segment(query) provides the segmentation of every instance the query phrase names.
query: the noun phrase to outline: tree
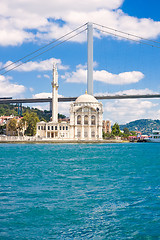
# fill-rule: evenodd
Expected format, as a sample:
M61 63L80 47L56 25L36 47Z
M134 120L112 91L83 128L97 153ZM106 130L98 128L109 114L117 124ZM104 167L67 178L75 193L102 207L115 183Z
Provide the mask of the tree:
M10 119L7 125L8 132L10 132L10 135L17 135L17 120L15 118L11 118L13 119Z
M24 116L24 120L26 121L27 125L26 134L29 136L34 136L36 133L36 125L38 121L39 123L39 119L36 113L32 112L30 113L27 111Z
M120 132L121 132L119 127L118 123L115 123L112 128L112 130L111 134L115 136L119 136Z
M21 133L22 135L23 136L24 136L24 132L26 128L26 122L24 118L22 118L18 123L18 128L17 126L18 130L18 134Z
M125 135L129 135L130 133L129 129L125 127L123 130Z

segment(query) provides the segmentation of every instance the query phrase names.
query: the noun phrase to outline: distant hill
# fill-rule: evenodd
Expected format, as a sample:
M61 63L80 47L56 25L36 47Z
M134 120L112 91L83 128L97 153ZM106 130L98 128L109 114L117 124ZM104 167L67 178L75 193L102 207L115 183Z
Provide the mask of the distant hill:
M133 121L123 125L120 125L120 129L122 130L126 127L127 128L131 131L140 131L143 133L141 134L146 134L150 135L151 134L153 130L160 130L160 120L143 119L141 119L139 120Z
M17 116L21 116L18 113L18 105L6 104L0 104L0 116L8 116L12 115ZM26 111L30 112L34 112L37 113L38 116L40 120L42 120L49 121L51 117L51 112L46 110L43 111L36 108L24 107L23 105L22 110L22 117L23 115ZM66 119L66 116L61 114L58 114L58 118L64 119L65 117Z

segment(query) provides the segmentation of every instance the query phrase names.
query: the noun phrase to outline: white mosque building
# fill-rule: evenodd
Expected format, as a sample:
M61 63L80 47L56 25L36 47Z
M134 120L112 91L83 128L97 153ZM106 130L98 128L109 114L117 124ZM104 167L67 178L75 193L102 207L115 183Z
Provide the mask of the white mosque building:
M37 123L37 131L36 136L41 139L64 140L102 140L102 132L103 112L103 108L102 103L99 103L95 97L86 93L78 97L74 102L70 104L70 121L66 121L58 122L58 77L57 68L55 64L53 67L52 96L52 120L47 123L43 121Z

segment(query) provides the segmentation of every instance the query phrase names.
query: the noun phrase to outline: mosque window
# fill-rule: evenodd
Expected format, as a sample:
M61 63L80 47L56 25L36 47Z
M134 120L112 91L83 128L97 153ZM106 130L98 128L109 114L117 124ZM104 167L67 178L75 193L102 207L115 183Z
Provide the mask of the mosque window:
M41 130L43 130L43 126L41 126Z
M91 133L92 138L93 137L95 137L95 132L93 130Z
M77 124L81 124L81 115L78 115L77 118Z
M84 135L85 138L88 137L88 131L87 133L85 130Z
M38 130L40 130L40 126L38 126Z
M88 115L85 115L84 118L84 124L87 125L88 125Z
M95 113L97 112L93 109L91 109L91 113Z
M79 130L77 133L77 137L81 137L81 132Z
M48 130L50 130L50 126L48 126Z
M76 111L78 112L82 112L82 108L80 108Z
M46 130L46 126L44 126L44 130Z
M66 126L66 130L68 130L68 126Z
M61 131L61 127L60 125L60 129Z
M89 112L89 108L87 107L86 107L82 110L85 112Z
M57 126L55 126L55 130L57 130Z
M63 125L63 130L65 130L65 127Z
M96 119L94 115L92 115L91 118L91 125L95 125L95 121L96 123L95 119Z
M51 126L51 130L53 130L53 126Z

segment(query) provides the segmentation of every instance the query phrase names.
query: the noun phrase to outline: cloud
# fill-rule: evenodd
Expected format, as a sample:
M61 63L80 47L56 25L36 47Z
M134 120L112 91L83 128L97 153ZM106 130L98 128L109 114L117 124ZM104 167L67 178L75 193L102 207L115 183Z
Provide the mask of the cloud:
M29 89L30 92L33 92L34 90L31 86Z
M0 32L0 46L19 45L25 42L32 42L39 41L43 42L58 38L79 26L87 22L93 22L108 26L116 29L134 34L147 38L157 38L160 34L160 22L145 18L138 19L140 18L129 16L120 9L124 1L125 0L99 0L77 1L76 5L74 0L63 1L65 0L54 1L46 0L44 4L44 0L25 0L21 1L17 0L1 0L0 17L0 23L1 27ZM84 35L80 35L76 38L72 39L72 41L77 41L81 42L86 40L85 33ZM95 37L100 37L105 34L95 32Z
M159 104L153 101L144 100L136 99L128 99L124 100L121 100L107 101L104 106L104 119L108 119L112 121L112 123L118 122L120 124L126 123L132 121L139 119L147 118L154 119L160 118L160 114L157 114L157 109L159 109Z
M46 74L42 75L46 78L50 79L50 76Z
M62 65L62 63L60 59L51 58L46 60L40 61L30 61L14 69L14 71L24 72L37 71L50 71L53 67L53 63L56 63L59 70L64 70L68 69L68 66L66 66ZM7 70L16 66L17 65L12 62L13 61L9 61L4 64L3 63L3 67L7 67L8 65L12 64L14 64L5 70ZM40 75L36 76L39 78L42 76ZM44 75L44 77L48 76L49 75ZM18 62L17 66L19 64Z
M36 98L52 98L52 93L50 92L51 93L42 92L40 93L35 94L31 97ZM58 94L58 97L63 97L63 95Z
M17 84L13 83L12 83L8 80L11 79L3 76L0 76L0 96L3 97L14 97L25 92L26 88L22 85Z
M143 73L138 71L126 72L121 73L117 74L109 73L108 71L102 70L98 71L97 69L97 71L93 71L93 77L94 81L97 81L109 84L116 85L121 85L135 83L139 82L140 80L144 78L144 74ZM81 68L77 68L76 71L74 71L70 73L68 72L61 76L63 78L61 79L66 79L66 82L75 83L86 83L87 81L87 69L86 71L83 67Z
M100 70L102 71L95 71L93 75L94 76L94 80L106 83L115 85L119 85L135 83L139 82L143 77L144 79L144 74L138 71L126 72L121 73L117 74L110 73L104 70Z
M110 95L141 95L154 94L158 94L158 92L154 92L153 90L146 88L144 89L132 89L120 91L112 93L105 92L101 93L96 93L93 95L97 96Z

